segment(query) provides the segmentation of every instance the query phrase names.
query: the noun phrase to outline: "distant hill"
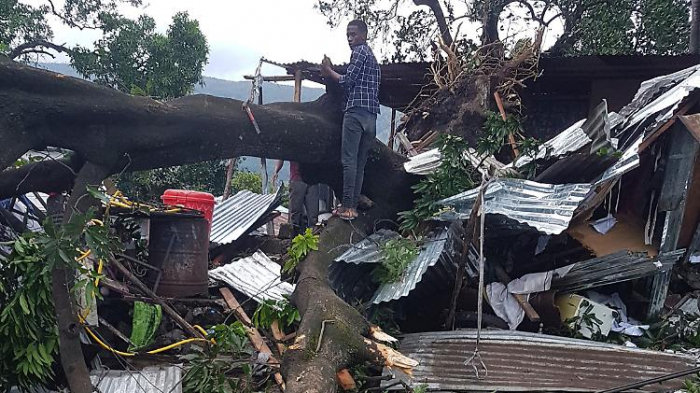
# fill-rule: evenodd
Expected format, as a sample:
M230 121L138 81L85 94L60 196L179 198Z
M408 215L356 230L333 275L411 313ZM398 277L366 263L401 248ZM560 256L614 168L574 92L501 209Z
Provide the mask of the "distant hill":
M234 81L204 76L204 86L196 85L193 94L206 94L214 96L244 100L248 99L251 89L251 81ZM294 90L293 86L270 83L265 83L263 87L263 98L265 103L292 101ZM380 140L386 143L390 132L390 108L382 107L382 112L377 121L377 135ZM62 63L38 63L37 67L77 78L81 77L70 64ZM251 157L244 157L239 163L239 169L260 173L260 159ZM325 93L323 88L302 87L302 101L313 101ZM271 179L275 163L272 159L267 161L268 172ZM283 181L288 179L288 165L285 165L280 177Z

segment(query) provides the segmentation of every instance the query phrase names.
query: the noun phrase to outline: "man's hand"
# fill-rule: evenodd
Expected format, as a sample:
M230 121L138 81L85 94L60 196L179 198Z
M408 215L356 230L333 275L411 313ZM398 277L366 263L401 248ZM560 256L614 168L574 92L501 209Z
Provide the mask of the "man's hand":
M320 69L322 76L327 77L331 76L334 72L332 69L332 65L333 66L331 61L328 57L324 55L324 57L321 63L321 69Z

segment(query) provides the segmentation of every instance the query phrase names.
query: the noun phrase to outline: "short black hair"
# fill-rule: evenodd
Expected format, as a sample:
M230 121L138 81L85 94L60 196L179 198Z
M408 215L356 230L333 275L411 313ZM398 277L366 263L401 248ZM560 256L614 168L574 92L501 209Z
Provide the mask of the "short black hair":
M362 33L366 35L368 32L368 28L367 24L363 21L358 19L357 19L350 21L347 26L356 26L359 30Z

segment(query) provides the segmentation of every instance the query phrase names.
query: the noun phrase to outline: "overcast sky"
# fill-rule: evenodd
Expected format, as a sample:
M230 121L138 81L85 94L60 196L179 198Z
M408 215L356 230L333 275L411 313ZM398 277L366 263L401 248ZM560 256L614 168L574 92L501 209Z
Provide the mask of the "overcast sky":
M291 62L302 60L317 62L326 54L337 64L349 61L350 52L345 39L345 26L331 30L326 19L314 7L318 0L145 0L142 7L121 6L120 10L124 15L134 18L146 13L155 19L158 31L165 32L174 14L180 11L188 11L191 17L199 21L200 27L207 39L210 47L209 61L203 75L232 80L241 80L245 74L253 74L261 56L280 62ZM51 24L55 34L55 42L61 44L90 46L100 36L97 32L85 30L71 29L59 22L57 18L52 18ZM267 65L263 70L263 75L284 74L283 69ZM478 37L477 29L463 26L461 32L473 37ZM533 30L523 26L523 35L533 36ZM43 4L43 0L21 0L34 5ZM405 6L402 13L409 13L413 7ZM52 61L68 62L64 56ZM554 37L548 33L545 41L551 41ZM508 23L508 32L512 29Z
M204 75L240 81L243 75L253 73L261 56L280 62L290 62L301 60L319 62L325 53L336 63L343 63L349 60L350 52L344 36L344 28L332 29L328 26L324 17L313 7L316 0L144 0L144 6L138 8L121 6L122 13L132 18L146 13L155 19L159 31L165 32L174 14L180 11L188 11L191 17L198 20L210 46L209 61L204 71ZM91 45L100 35L95 32L68 28L54 19L51 23L57 43ZM285 74L282 69L275 67L264 68L264 73ZM24 2L38 4L39 0L25 0ZM54 61L67 62L67 58L63 57Z

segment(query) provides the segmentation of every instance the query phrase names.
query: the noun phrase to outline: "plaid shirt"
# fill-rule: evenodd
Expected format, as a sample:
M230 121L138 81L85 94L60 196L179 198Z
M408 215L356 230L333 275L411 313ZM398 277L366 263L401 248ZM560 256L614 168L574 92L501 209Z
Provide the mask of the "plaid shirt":
M345 75L342 75L339 82L344 89L347 100L345 110L355 107L360 107L366 109L370 112L376 114L380 114L380 107L378 95L381 77L381 72L380 67L375 57L367 44L362 44L352 48L352 55Z

